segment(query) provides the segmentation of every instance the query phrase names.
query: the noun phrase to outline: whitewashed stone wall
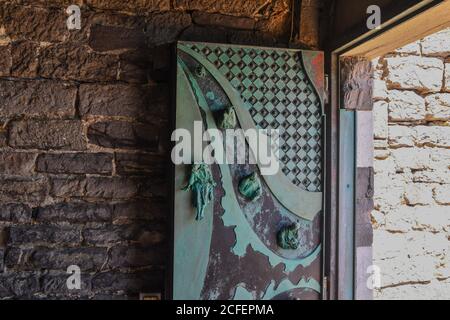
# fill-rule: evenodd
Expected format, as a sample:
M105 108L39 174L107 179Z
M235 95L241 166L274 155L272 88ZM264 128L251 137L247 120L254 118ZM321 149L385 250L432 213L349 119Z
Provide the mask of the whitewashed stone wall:
M375 188L375 209L371 215L374 229L374 263L381 268L381 288L374 292L375 299L450 299L450 29L446 29L374 60L375 74L374 102Z

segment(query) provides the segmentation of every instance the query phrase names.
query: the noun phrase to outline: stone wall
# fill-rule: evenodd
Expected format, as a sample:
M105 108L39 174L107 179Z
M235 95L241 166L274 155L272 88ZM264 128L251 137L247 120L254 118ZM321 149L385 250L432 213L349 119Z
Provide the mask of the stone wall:
M375 158L374 162L375 178L375 209L372 215L374 231L374 263L381 268L381 289L375 291L375 297L379 299L448 299L450 295L450 28L406 46L373 61L375 69L374 112Z
M164 268L168 252L167 238L168 200L168 156L170 101L170 44L178 39L277 46L286 46L289 36L290 20L289 1L243 0L141 0L137 1L95 0L22 0L8 1L0 0L0 173L2 181L0 185L0 298L71 298L110 299L137 298L140 292L160 292L164 290ZM81 30L67 30L65 8L73 3L81 5ZM72 264L80 266L82 273L82 290L67 290L67 267Z

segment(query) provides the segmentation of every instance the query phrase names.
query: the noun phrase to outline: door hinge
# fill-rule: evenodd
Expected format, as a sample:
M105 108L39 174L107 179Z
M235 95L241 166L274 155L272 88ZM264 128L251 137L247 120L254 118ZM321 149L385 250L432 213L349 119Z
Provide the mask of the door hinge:
M324 76L324 99L323 99L325 104L328 104L330 99L329 82L329 76L330 75L326 74Z

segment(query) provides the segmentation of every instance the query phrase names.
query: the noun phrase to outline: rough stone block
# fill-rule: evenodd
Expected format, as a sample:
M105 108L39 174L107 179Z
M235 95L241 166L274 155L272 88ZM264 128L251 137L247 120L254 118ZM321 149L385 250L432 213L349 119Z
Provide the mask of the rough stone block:
M160 134L161 128L157 125L150 125L120 121L112 121L110 122L98 122L91 125L88 129L88 138L90 143L109 148L142 149L157 150L160 138Z
M106 153L60 153L56 154L48 153L38 155L36 163L36 168L37 172L79 174L112 174L112 165L113 155Z
M374 79L373 82L373 90L372 97L375 101L382 100L386 100L388 96L388 92L386 84L386 82L380 79Z
M34 120L26 120L22 121L13 121L10 126L9 131L9 145L16 148L59 149L82 150L86 148L86 142L84 136L81 122L76 120L50 120L46 121Z
M133 273L121 273L117 271L105 272L100 273L94 276L92 280L92 290L95 292L105 292L126 294L133 295L137 298L140 292L159 292L162 290L164 282L164 276L161 270L152 270L152 272L144 271L140 271Z
M404 233L412 231L418 231L435 233L444 232L450 228L450 219L448 216L448 209L444 206L438 206L434 205L430 206L400 207L392 211L385 215L385 229L392 232L400 232ZM435 244L439 247L439 243ZM431 245L434 242L430 242Z
M374 146L375 150L380 149L387 149L388 147L388 143L386 139L375 139L374 142ZM387 115L386 116L387 118Z
M181 40L190 41L206 41L214 39L214 42L219 43L228 43L226 42L236 43L235 39L231 39L230 32L222 28L213 27L200 26L193 24L187 28L181 33L180 38ZM256 34L252 32L254 38Z
M396 149L391 150L392 157L395 165L396 169L401 172L407 170L420 170L429 169L431 165L430 155L429 151L417 148L409 149L411 148L402 148Z
M152 80L156 82L169 80L170 76L169 68L162 71L154 69L152 58L152 53L154 49L144 48L140 48L135 50L128 50L119 54L119 67L118 80L138 84L147 84ZM169 57L171 52L167 52ZM155 77L154 74L160 75Z
M385 300L446 300L445 296L446 297L450 295L449 285L449 281L429 281L431 282L412 284L403 284L399 286L396 286L384 288L377 293L377 298ZM422 293L426 291L428 293L425 295Z
M75 113L75 105L77 89L74 85L53 81L44 80L22 81L18 81L0 80L0 117L14 117L19 116L57 118L64 117L72 117Z
M6 45L0 45L0 55L2 58L0 61L0 76L4 77L8 77L10 75L12 62L11 57L11 55L10 46Z
M389 150L385 149L375 149L374 152L374 158L377 160L383 160L389 157L391 153L390 152Z
M3 151L5 152L0 152L0 174L11 175L32 175L34 172L34 165L36 157L36 154L32 153L18 152Z
M160 265L164 264L166 257L165 258L166 250L165 246L158 245L151 247L144 247L136 245L131 246L121 246L113 247L111 251L111 258L108 262L108 266L112 268L135 268L140 267Z
M396 53L409 54L419 55L421 54L421 50L420 41L416 41L416 42L411 43L395 50Z
M405 57L389 57L385 59L388 70L388 74L386 78L389 89L413 89L426 92L435 92L440 91L442 84L443 72L444 68L442 60L434 58L411 56Z
M31 220L32 212L31 208L29 206L22 204L13 203L10 203L6 204L0 204L0 221L5 221L10 222L8 221L17 222L28 222Z
M268 16L270 11L266 9L267 3L263 0L250 1L242 0L233 1L225 0L220 0L212 2L207 0L199 0L195 1L183 0L177 0L173 3L176 10L194 10L206 12L221 13L231 15L252 17L256 15L261 15ZM273 10L278 10L285 5L286 1L277 1Z
M374 131L374 137L377 139L387 139L388 137L388 103L384 101L376 101L378 102L374 102L373 109Z
M441 205L450 205L450 184L444 184L437 186L434 190L434 198L437 203Z
M450 53L450 44L449 40L450 36L450 27L441 31L435 33L421 40L422 52L425 55L429 55L447 57Z
M159 155L150 154L132 153L118 153L115 155L116 173L120 175L131 175L164 176L163 172L167 171L167 161L166 157Z
M430 205L433 201L433 197L432 190L431 186L427 185L419 184L410 184L405 187L405 193L404 197L407 204L411 206L420 205Z
M425 99L427 110L427 120L450 121L450 93L441 93L437 94L428 95Z
M424 120L426 115L425 104L425 100L421 96L411 91L390 90L388 94L389 100L389 120L394 121L413 121Z
M37 208L35 215L35 219L40 222L65 222L63 221L74 223L99 222L112 222L113 206L108 204L83 202L63 202Z
M92 176L85 178L81 177L55 178L51 178L51 195L56 197L71 198L78 198L80 197L97 199L128 199L137 197L142 198L149 198L166 196L165 180L161 179L142 177L98 177Z
M169 93L166 85L139 86L118 84L110 85L87 84L80 86L80 111L83 116L97 115L130 117L135 119L152 121L159 120L168 120L169 100Z
M66 198L69 197L81 197L84 195L86 186L86 179L82 177L55 177L50 180L50 195L57 197L62 197Z
M43 8L35 6L25 6L8 3L6 4L2 4L2 11L0 11L0 18L5 34L13 40L31 40L39 42L55 42L64 41L69 34L69 31L66 26L66 22L67 16L64 11L56 8Z
M373 229L378 229L385 225L385 214L378 210L373 210L371 213L371 221Z
M118 223L121 221L135 221L139 220L144 221L165 221L167 218L168 208L166 203L158 201L153 200L147 201L138 201L118 203L114 205L113 216L114 222Z
M90 177L86 179L86 191L85 196L89 198L126 199L135 197L141 195L142 181L138 180L115 177L114 178L100 177Z
M65 245L81 243L81 233L79 228L53 226L41 225L16 225L9 228L9 238L8 245L33 244L43 243L58 244L65 244Z
M430 154L431 162L431 168L436 169L443 169L448 168L448 164L450 163L450 149L436 148L427 148Z
M227 28L236 29L253 30L255 27L255 20L250 18L244 17L234 17L229 15L215 14L211 14L199 11L195 11L192 16L193 22L198 25L209 26L217 26Z
M11 75L15 77L30 78L34 78L37 76L38 64L38 51L39 47L37 43L32 42L28 41L18 41L11 43L11 56L12 62L11 71Z
M39 56L39 75L45 78L52 78L69 80L90 81L111 81L116 80L118 71L119 58L114 55L102 54L94 52L85 46L74 43L62 43L51 45L41 49Z
M450 183L450 169L446 168L442 168L444 169L440 169L425 171L417 171L413 173L412 177L412 181L418 183L439 183L443 184L446 183Z
M161 245L164 239L165 225L153 223L146 226L141 226L134 224L110 226L111 227L89 228L83 229L83 238L86 243L93 245L100 245L120 243L131 241L145 247L156 245Z
M54 297L63 297L66 299L84 299L83 295L88 296L92 294L90 282L91 282L91 275L83 270L82 271L81 278L80 289L68 289L67 284L68 277L68 273L62 270L60 271L50 271L44 274L39 277L40 289L41 294L51 298Z
M86 2L90 7L109 10L131 12L137 12L141 13L143 11L148 12L152 12L165 11L170 10L170 0L139 0L131 2L118 0L87 0Z
M377 261L375 264L379 266L381 270L381 287L392 286L397 286L403 283L428 282L434 278L434 272L437 262L435 257L429 256L422 256L410 257L402 255L403 256ZM406 246L403 250L408 250Z
M372 63L364 58L358 57L345 57L340 59L340 76L341 90L343 93L341 99L341 107L350 110L372 110L373 104L373 76Z
M0 201L4 203L14 202L18 202L26 204L34 205L38 205L44 201L47 195L48 191L47 181L43 178L3 178L2 184L0 184Z
M403 204L403 198L405 190L405 186L395 186L397 185L391 186L392 185L387 186L375 183L375 192L374 196L375 208L376 209L385 214L387 214L396 208L397 208Z
M182 31L190 26L192 22L189 14L181 12L173 11L175 12L160 13L149 16L147 21L146 30L147 43L154 46L171 43L175 41L179 36Z
M375 178L379 177L383 177L386 175L391 175L393 176L396 172L396 167L393 158L389 158L381 161L377 161L379 160L374 161L374 168Z
M0 296L5 297L29 297L38 292L40 287L39 282L38 275L32 272L28 273L10 272L12 273L0 273Z
M107 249L103 248L88 247L84 248L51 248L36 246L34 248L28 249L22 249L13 247L7 252L5 264L8 268L12 268L22 270L51 269L66 272L68 266L73 265L78 265L83 273L90 271L99 271L106 259L107 255L106 253Z
M93 50L100 52L124 49L130 49L142 47L146 45L144 31L140 28L135 28L133 29L113 26L93 25L90 30L89 45Z
M405 147L413 147L414 145L414 138L416 133L415 132L413 128L405 126L400 126L394 125L396 126L389 126L389 136L388 140L389 146L396 148Z
M381 84L385 86L385 82L381 79L383 79L383 58L385 57L376 57L378 58L374 58L371 62L373 71L373 74L374 86L376 81L379 81L379 84Z
M416 134L416 144L420 145L424 145L432 147L436 147L449 148L450 146L450 127L446 126L415 126Z
M374 249L374 257L375 263L379 262L384 259L388 260L395 258L403 259L409 257L417 257L426 256L433 259L435 263L439 263L439 259L436 259L437 256L444 255L448 249L447 238L444 233L436 233L417 231L412 231L404 233L384 230L376 230L374 233L374 243L379 244ZM405 271L403 277L406 278L411 275ZM397 266L400 268L405 267L401 264ZM390 269L386 269L386 273L390 271ZM432 273L434 268L431 268Z

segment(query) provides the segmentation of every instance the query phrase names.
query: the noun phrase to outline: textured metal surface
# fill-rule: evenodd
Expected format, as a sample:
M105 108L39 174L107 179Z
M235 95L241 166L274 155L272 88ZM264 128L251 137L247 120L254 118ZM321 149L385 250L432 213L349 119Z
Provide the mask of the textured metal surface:
M283 173L297 186L301 186L309 191L321 191L321 146L322 108L320 98L313 83L308 77L303 66L302 56L299 51L294 51L233 46L229 45L203 44L186 44L190 48L206 57L229 81L240 94L257 127L280 129L281 137L280 159Z
M195 221L195 214L186 194L180 193L180 189L185 185L189 176L189 166L177 166L175 180L174 274L173 295L174 299L319 299L321 290L320 279L322 245L321 244L321 192L309 192L296 186L280 172L282 179L276 184L269 187L268 178L261 175L258 164L215 164L210 166L214 182L214 199L207 209L204 220ZM247 109L248 119L243 120L242 113L246 105L224 77L218 78L216 70L209 62L179 44L178 57L178 72L176 127L192 130L192 119L202 120L206 130L220 127L220 116L231 104L235 108L238 120L236 127L241 129L243 123L254 123ZM239 192L239 181L253 172L261 182L261 196L250 201ZM282 249L277 243L277 233L284 227L293 224L298 226L298 247L290 249ZM286 207L287 199L305 199L293 209L300 209L300 213L295 213ZM302 218L302 207L309 207L311 215ZM291 190L280 197L274 194L280 190Z
M214 113L221 112L227 105L234 105L241 129L246 130L259 130L255 126L250 113L245 109L244 104L236 91L228 81L211 63L196 52L180 44L179 47L179 55L183 56L183 61L192 64L190 68L189 74L195 74L201 64L209 73L210 77L199 77L195 79L191 75L192 83L195 87L201 86L206 95L211 92L215 92L214 96L218 95L224 98L219 101L215 99L209 102L205 101L205 109L211 109ZM309 192L295 185L279 170L275 174L268 176L263 176L272 193L282 204L287 209L299 217L304 219L313 220L316 215L321 211L322 205L322 192ZM195 91L200 93L201 89L196 87ZM261 168L261 163L257 163L258 167ZM252 150L253 155L258 151ZM180 63L185 64L184 62L179 61ZM204 100L211 100L207 98Z
M338 228L339 232L342 236L339 245L338 272L342 285L338 289L338 299L349 300L353 299L354 254L353 256L354 236L354 215L355 191L355 112L342 109L340 112L340 132L339 167L340 172L339 187L339 210L340 214Z

